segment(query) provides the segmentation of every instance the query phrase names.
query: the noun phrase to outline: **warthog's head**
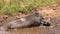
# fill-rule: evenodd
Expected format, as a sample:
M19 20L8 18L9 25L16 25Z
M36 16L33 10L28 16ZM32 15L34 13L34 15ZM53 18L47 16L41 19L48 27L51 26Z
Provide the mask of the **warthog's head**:
M51 25L50 22L51 19L49 18L44 18L42 14L38 13L34 13L35 18L39 25L43 26L50 26ZM39 24L39 23L40 23L41 24Z

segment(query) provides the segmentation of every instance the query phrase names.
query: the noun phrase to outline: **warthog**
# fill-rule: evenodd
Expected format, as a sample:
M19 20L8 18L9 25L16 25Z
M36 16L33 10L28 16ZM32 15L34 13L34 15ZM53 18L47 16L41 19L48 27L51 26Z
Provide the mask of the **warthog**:
M8 23L8 27L11 28L22 28L27 27L38 26L43 23L40 21L44 20L44 19L42 15L38 13L35 13L28 16L24 17L23 17L19 19L14 20Z

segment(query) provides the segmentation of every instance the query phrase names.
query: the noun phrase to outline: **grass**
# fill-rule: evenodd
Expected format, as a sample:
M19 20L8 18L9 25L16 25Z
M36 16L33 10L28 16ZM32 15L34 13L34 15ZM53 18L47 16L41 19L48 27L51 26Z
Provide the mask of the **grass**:
M18 13L19 12L27 14L27 13L31 13L33 9L36 9L36 7L48 4L51 4L56 3L57 0L0 0L0 14L7 15L13 15Z

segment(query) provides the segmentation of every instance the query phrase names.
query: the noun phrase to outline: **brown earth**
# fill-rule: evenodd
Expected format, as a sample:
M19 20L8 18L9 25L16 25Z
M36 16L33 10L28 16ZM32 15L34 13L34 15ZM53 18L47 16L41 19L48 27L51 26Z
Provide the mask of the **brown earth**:
M38 9L36 10L44 16L44 18L48 18L51 19L50 23L55 26L53 28L47 27L34 27L21 29L12 30L7 32L8 31L1 31L0 34L60 34L60 4L58 3L58 4L47 5L49 6L46 5L41 7L36 8ZM8 21L13 20L17 18L19 18L26 16L26 15L19 13L20 14L10 17L9 15L9 17L5 15L4 16L0 16L0 23L1 23L6 20ZM4 24L4 30L6 28ZM23 15L24 15L25 16L23 16Z

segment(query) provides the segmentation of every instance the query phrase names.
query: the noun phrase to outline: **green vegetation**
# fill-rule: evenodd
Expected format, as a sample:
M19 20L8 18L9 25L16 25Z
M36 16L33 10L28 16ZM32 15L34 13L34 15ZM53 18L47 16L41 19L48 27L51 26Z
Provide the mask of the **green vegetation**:
M9 15L13 15L19 13L17 12L28 13L32 12L32 10L39 6L46 5L47 4L51 4L56 3L56 0L0 0L0 14Z

